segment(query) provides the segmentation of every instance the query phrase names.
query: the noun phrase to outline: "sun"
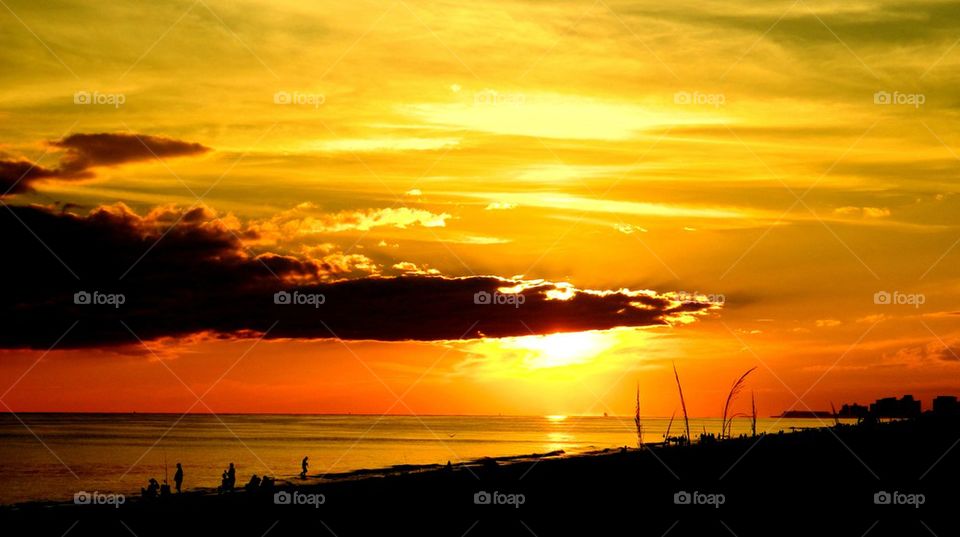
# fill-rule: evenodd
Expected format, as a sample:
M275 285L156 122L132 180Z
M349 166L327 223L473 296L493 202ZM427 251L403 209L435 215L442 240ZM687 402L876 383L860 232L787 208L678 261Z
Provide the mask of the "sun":
M528 351L524 359L524 365L530 369L552 368L587 363L613 344L606 335L596 332L570 332L520 338L514 342L514 347L518 349Z

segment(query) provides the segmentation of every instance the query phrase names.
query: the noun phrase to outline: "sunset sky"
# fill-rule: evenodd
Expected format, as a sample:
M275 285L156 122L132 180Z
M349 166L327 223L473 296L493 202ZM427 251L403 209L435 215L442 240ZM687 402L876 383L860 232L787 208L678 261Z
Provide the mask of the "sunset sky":
M2 0L0 9L0 195L6 287L0 314L0 410L476 414L630 414L638 383L645 415L669 416L678 406L671 364L677 364L691 416L719 416L729 386L746 369L758 367L750 382L763 416L909 393L924 400L957 390L960 355L960 229L958 95L960 6L945 2L739 2L565 1L420 2L415 0L336 2L182 0L147 3ZM324 305L274 305L274 291L324 293ZM78 292L124 293L124 305L75 304L72 295ZM474 304L473 293L498 290L524 304Z

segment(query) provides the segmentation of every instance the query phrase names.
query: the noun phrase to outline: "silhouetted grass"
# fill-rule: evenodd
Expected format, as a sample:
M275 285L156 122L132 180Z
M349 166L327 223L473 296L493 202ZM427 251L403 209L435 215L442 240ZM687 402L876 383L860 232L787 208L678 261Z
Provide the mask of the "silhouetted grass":
M637 434L638 448L643 448L644 443L643 440L643 430L641 418L640 413L640 404L639 383L636 390L636 400L635 413L634 420Z
M724 406L722 418L720 438L729 438L732 427L732 421L734 416L730 415L730 407L733 401L743 388L746 377L757 368L753 367L740 376L736 382L732 386L729 392Z
M681 385L678 374L677 369L675 364L673 364L673 368L677 385L683 413L685 426L686 438L687 443L690 443L691 440L689 424L689 420Z

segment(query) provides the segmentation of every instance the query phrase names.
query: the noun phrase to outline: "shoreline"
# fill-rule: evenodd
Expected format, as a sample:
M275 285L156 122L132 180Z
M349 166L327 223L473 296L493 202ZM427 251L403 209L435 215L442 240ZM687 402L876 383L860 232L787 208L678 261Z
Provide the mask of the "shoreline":
M294 475L274 478L277 489L296 488L306 488L342 482L374 478L382 478L445 470L447 465L438 463L400 464L376 468L367 468L316 475L308 475L303 481ZM602 448L594 450L568 454L563 449L549 452L479 458L451 465L454 470L460 470L468 468L479 468L491 461L509 464L543 460L553 458L603 455L615 448ZM73 500L38 499L0 505L0 511L39 507L76 506ZM216 487L193 487L182 492L179 497L202 497L219 495ZM146 500L136 495L126 495L126 502L135 503L154 500ZM231 494L249 494L239 486ZM113 494L125 494L121 491L109 491ZM170 499L178 497L177 493L173 493Z
M553 452L478 459L456 465L403 465L346 472L305 480L279 480L269 491L218 493L208 488L154 500L133 499L118 508L104 505L75 505L69 502L36 502L0 507L0 519L7 528L29 528L31 534L60 537L75 524L68 537L150 537L170 534L158 521L190 520L190 534L270 536L334 535L340 537L386 533L441 536L478 535L530 535L525 525L537 536L614 533L641 523L657 537L681 520L685 528L676 535L725 534L728 525L736 536L771 535L765 522L779 521L777 535L809 535L830 526L832 535L861 535L877 521L899 528L895 535L922 534L920 521L936 529L936 535L957 534L960 523L953 515L960 496L954 481L960 470L960 417L920 419L815 428L680 445L649 444L643 448L600 449L576 454Z

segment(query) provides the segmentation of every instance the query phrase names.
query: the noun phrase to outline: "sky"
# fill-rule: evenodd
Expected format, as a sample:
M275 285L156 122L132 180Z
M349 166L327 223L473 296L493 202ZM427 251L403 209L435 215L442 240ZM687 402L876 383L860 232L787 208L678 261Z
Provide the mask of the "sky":
M678 408L673 369L678 369L691 416L718 416L732 382L753 366L748 385L763 416L909 393L924 399L958 391L960 230L958 94L960 6L945 2L736 2L562 1L422 2L411 0L324 3L198 0L143 3L3 0L0 16L0 197L5 253L0 350L0 400L7 411L400 413L407 414L630 414L638 386L644 414L667 417Z

